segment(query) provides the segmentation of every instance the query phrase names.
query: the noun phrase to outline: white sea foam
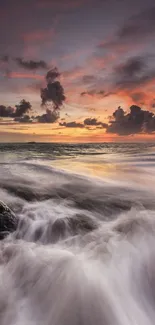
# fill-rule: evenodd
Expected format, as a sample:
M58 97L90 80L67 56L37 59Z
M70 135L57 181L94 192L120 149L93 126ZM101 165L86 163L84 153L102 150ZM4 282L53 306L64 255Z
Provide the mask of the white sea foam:
M114 325L153 325L155 317L155 194L153 186L149 186L149 178L140 184L133 181L135 170L130 170L131 180L128 173L123 182L119 178L112 182L107 179L92 178L59 170L31 162L27 163L14 162L0 165L0 198L13 210L20 220L17 231L0 242L0 325Z

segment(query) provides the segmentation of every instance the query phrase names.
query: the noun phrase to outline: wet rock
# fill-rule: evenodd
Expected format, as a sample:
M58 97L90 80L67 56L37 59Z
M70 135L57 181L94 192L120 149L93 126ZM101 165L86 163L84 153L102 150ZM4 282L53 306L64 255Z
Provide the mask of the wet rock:
M38 226L40 227L37 227L34 233L34 242L36 242L41 239L41 238L43 234L44 230L42 226Z
M18 223L18 219L13 212L9 209L7 205L1 201L0 202L0 240L4 239L9 233L14 232L17 228Z
M98 228L98 224L91 218L85 215L78 215L78 214L72 217L62 218L57 219L54 223L53 223L51 231L51 239L52 243L54 243L60 240L62 240L68 237L72 236L81 235L81 234L84 235L89 232L93 231Z
M67 233L67 224L65 219L68 219L66 218L60 218L58 219L53 223L50 236L49 237L52 243L56 243L58 241L63 239L67 236L66 231Z
M85 215L76 214L73 218L68 218L68 223L71 230L73 234L80 234L80 233L84 234L92 231L98 228L98 225L96 221L89 217Z

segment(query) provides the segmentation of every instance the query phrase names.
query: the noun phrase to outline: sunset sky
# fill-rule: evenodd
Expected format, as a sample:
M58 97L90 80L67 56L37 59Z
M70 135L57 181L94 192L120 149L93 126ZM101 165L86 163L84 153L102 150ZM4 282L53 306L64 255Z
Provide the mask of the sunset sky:
M0 142L44 141L71 142L131 141L144 141L155 140L155 42L155 4L154 0L143 1L139 0L1 0L0 19L0 104L4 106L0 111ZM63 87L66 98L60 110L60 117L54 121L50 119L45 120L42 116L46 117L47 108L41 105L40 88L46 88L45 76L52 67L57 67L61 75L58 79ZM33 107L28 112L30 119L25 118L24 114L17 119L7 111L10 106L14 112L15 106L23 99L30 102ZM130 109L132 105L140 106L139 110L134 106Z

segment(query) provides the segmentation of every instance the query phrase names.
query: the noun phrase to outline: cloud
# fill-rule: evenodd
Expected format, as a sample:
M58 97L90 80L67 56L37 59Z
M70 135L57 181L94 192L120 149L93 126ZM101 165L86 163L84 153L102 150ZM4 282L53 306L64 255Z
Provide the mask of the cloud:
M71 128L87 128L91 130L91 128L88 128L92 126L92 127L96 127L100 126L102 128L107 128L108 126L107 124L97 120L96 118L87 118L82 122L84 123L76 122L76 121L59 123L60 126Z
M79 84L81 84L83 76L85 76L86 70L84 67L76 66L74 68L67 70L63 71L62 74L62 75L65 80L65 82L69 82L69 83L74 81L79 80L77 81L81 83Z
M114 34L107 39L102 42L97 46L96 51L93 57L93 62L96 62L99 68L108 66L109 72L113 66L116 62L121 62L125 55L126 57L134 53L139 53L143 51L148 51L148 47L152 51L153 41L155 34L154 22L155 20L155 6L147 8L145 11L142 11L137 14L132 15L129 19L125 20L124 24L120 25ZM134 69L141 69L140 64L145 62L142 58L141 63L139 60L137 67L134 61L133 69L134 73L139 71ZM146 75L139 81L142 83L146 83L148 79ZM109 77L104 81L107 85ZM132 66L130 66L130 73L132 73ZM131 84L129 81L129 88ZM149 62L150 58L149 56L148 60ZM138 77L137 80L138 83ZM127 82L126 85L127 88Z
M51 84L56 78L60 77L60 74L57 68L56 67L47 72L46 77L47 84Z
M46 109L46 113L35 117L36 116L30 116L26 113L29 113L31 110L31 104L23 99L19 104L15 106L15 108L3 106L4 105L0 105L0 117L3 118L11 118L14 122L25 123L53 123L57 121L59 117L59 112L57 111L51 111L50 109Z
M89 96L99 98L105 98L110 96L115 95L122 98L124 96L131 103L136 103L141 105L145 103L149 104L149 102L153 96L153 91L149 92L155 81L155 55L147 53L146 55L138 55L127 57L123 61L123 57L120 63L113 65L110 69L107 78L99 81L94 89L88 90L81 92L81 97ZM98 90L100 89L104 89L104 91Z
M111 84L109 89L113 89L110 91L107 91L95 89L84 91L80 93L80 96L84 98L85 97L91 97L95 99L100 99L104 98L109 97L116 94L114 90L116 90L113 88L117 87L113 85L112 86L111 88ZM97 89L97 84L96 87Z
M37 116L36 119L38 123L54 123L58 120L59 116L59 113L56 111L52 111L49 109L47 109L45 114L41 115L42 116Z
M17 117L21 117L30 111L32 106L31 106L30 102L27 101L23 99L23 101L22 99L18 105L15 105L16 109L14 113L14 116Z
M10 107L3 106L5 105L0 105L0 117L6 118L11 117L9 118L14 118L14 119L23 117L23 116L31 110L31 104L27 101L23 99L24 100L21 100L19 104L15 106L15 108L8 106Z
M81 123L74 121L72 122L67 122L59 123L60 126L63 126L69 128L84 128L84 125Z
M23 73L13 72L9 71L7 74L7 77L13 79L27 79L42 80L43 82L43 76L42 76L38 74ZM6 77L6 74L5 75Z
M155 34L154 24L155 16L155 6L153 6L144 11L143 11L138 14L131 17L122 28L119 29L117 36L118 36L118 40L123 40L128 41L126 40L136 41L140 39L144 39L144 37L149 37Z
M28 115L24 115L26 116L16 117L14 119L15 122L24 123L32 123L33 121L33 119Z
M54 110L60 109L60 108L65 100L66 98L64 94L64 90L60 82L54 80L60 76L60 74L57 69L58 68L53 68L47 73L46 77L47 87L43 89L41 89L41 94L42 104L43 106L47 104L47 103L51 103L53 107L51 108Z
M18 65L19 66L27 70L33 70L42 69L46 69L44 70L48 69L48 67L47 63L43 60L36 61L32 60L27 61L21 58L16 58L15 60Z
M24 100L22 100L19 104L15 106L17 108L8 107L1 105L0 106L0 117L3 118L12 118L14 122L25 123L53 123L57 121L59 117L59 112L55 111L52 111L49 109L46 110L46 113L36 117L32 116L31 117L26 113L29 113L31 109L31 104L28 102ZM10 124L10 122L5 122L8 124Z
M0 105L0 117L5 117L3 118L8 117L12 117L14 113L14 108L10 107L11 106L7 107L3 105Z
M143 72L146 67L146 63L144 62L144 58L143 58L139 56L138 57L134 57L127 59L127 61L123 64L118 65L115 69L115 72L120 75L127 77L133 77L138 74L142 72Z
M113 83L113 87L117 89L134 89L137 87L143 86L153 80L154 80L155 76L155 69L151 69L153 68L149 65L149 56L147 57L143 57L137 56L135 57L129 58L122 64L117 65L113 70L113 77L112 75ZM151 57L150 60L151 62Z
M83 96L87 96L88 95L93 97L94 96L99 96L104 97L105 96L105 92L102 90L99 91L94 89L93 90L81 92L80 96L81 94L82 98Z
M7 55L3 55L0 59L0 63L3 76L12 79L30 79L43 80L43 76L35 73L37 70L48 70L48 65L45 61L41 60L38 61L32 60L27 61L21 58L14 58ZM14 63L15 61L18 67L24 69L28 71L32 71L34 73L25 73L18 71L12 71L13 66L14 67Z
M86 118L84 121L84 125L87 126L101 126L102 128L106 128L109 126L107 124L97 120L96 118Z
M148 38L154 37L155 33L154 23L155 17L155 6L153 6L144 11L132 16L126 21L124 25L119 28L116 33L112 38L111 40L105 41L103 43L99 44L98 49L102 51L107 51L116 49L117 52L124 50L127 51L132 47L143 42L145 38L150 39Z
M155 131L155 116L152 112L144 110L142 110L139 106L133 105L130 107L130 111L129 113L125 113L125 112L120 106L113 114L111 122L110 120L110 124L107 128L107 133L112 133L120 135L129 135L136 134L144 132L145 133L151 133Z

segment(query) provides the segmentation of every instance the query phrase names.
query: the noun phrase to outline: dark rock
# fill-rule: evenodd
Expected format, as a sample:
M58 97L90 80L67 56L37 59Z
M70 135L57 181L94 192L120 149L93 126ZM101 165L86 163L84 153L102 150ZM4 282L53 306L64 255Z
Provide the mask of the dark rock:
M78 215L78 214L72 217L60 218L55 221L52 226L51 233L51 239L52 243L56 243L57 241L62 240L70 236L83 235L84 235L89 232L93 231L98 228L98 224L91 218L85 215Z
M84 234L92 231L98 228L98 224L91 218L85 215L76 214L73 218L68 218L68 223L71 230L74 236L74 234L76 235L81 233Z
M44 227L40 226L35 230L34 236L34 240L35 242L41 239L41 238L43 234L43 228Z
M50 240L52 243L56 243L56 242L65 238L66 236L67 227L66 220L62 218L60 218L58 219L54 222L52 226L51 233L49 236Z
M18 219L13 212L9 209L7 205L0 201L0 240L4 239L9 233L13 232L17 229L18 223Z

